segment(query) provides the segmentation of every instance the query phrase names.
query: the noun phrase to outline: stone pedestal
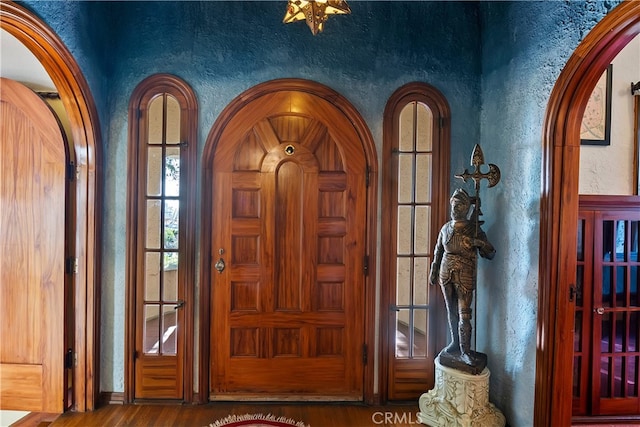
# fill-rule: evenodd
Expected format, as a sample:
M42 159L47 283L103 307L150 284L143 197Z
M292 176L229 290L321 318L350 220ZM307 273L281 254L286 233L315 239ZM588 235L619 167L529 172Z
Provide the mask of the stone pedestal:
M419 422L434 427L504 427L506 423L505 417L494 405L489 402L489 381L490 373L487 367L479 375L473 375L441 365L438 357L435 362L435 384L434 388L420 397L419 402L420 411L417 417Z

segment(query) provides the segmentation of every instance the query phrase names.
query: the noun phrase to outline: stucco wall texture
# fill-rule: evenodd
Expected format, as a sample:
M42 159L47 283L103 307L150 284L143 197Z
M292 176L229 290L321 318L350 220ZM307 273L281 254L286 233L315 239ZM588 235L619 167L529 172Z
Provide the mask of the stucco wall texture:
M424 81L439 89L451 106L451 174L462 172L468 165L473 144L481 143L487 161L500 166L503 180L493 189L482 188L485 229L498 251L493 261L480 261L476 319L478 350L488 353L491 372L491 400L504 412L511 427L530 426L533 422L535 368L542 124L548 97L563 66L588 31L619 1L499 1L463 2L431 1L350 1L352 15L331 17L323 34L313 37L304 23L282 25L286 1L105 2L53 2L29 1L25 4L45 20L70 48L89 83L99 111L103 141L104 210L103 214L100 391L124 391L124 320L127 133L127 106L134 86L153 73L175 73L193 87L199 102L199 154L216 117L235 96L258 83L278 78L295 77L318 81L341 93L360 112L369 127L380 153L382 145L382 119L385 104L394 90L411 81ZM452 190L464 184L451 178Z

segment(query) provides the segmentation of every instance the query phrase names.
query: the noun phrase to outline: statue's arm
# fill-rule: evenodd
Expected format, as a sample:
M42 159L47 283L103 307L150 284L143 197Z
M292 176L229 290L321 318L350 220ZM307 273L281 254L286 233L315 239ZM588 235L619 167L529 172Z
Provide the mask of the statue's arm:
M489 241L484 231L480 230L478 237L478 246L479 252L482 257L490 260L494 258L496 251L493 245Z
M436 245L434 249L433 261L431 265L430 272L430 284L433 285L438 283L439 274L440 270L440 266L444 252L443 240L442 231L440 231L438 235L437 241Z

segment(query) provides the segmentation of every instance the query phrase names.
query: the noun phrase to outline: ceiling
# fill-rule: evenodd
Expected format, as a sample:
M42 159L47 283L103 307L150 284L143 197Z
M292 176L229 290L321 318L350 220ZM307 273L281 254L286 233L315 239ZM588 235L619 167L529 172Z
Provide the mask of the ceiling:
M48 74L37 58L17 39L5 30L0 29L0 76L12 79L20 82L36 91L56 92L56 89Z

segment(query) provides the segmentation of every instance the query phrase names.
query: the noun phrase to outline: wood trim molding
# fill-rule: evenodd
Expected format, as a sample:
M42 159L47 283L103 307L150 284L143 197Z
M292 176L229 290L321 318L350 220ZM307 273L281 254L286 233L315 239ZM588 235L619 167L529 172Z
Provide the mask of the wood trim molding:
M101 184L100 180L101 144L97 110L87 82L73 56L55 32L34 14L24 7L11 1L1 1L0 6L0 27L11 34L27 47L42 64L57 88L69 119L73 137L69 149L75 159L78 170L76 185L76 209L72 220L75 224L75 245L79 266L73 291L76 306L84 309L74 310L75 322L75 349L77 356L77 363L74 369L74 399L76 411L94 410L97 404L99 381L98 348L100 336L99 329L99 293L101 206Z
M382 216L388 219L382 223L382 240L388 239L395 241L396 212L385 214L384 210L388 207L397 205L395 185L398 170L392 169L394 163L390 160L397 146L399 116L402 108L411 101L422 102L432 110L434 121L434 133L433 156L437 161L433 166L433 193L431 229L436 231L432 234L434 247L439 228L447 221L450 177L450 128L451 114L449 105L444 95L433 86L422 82L411 82L400 87L392 94L386 104L383 119L383 133ZM380 393L384 403L388 398L389 353L395 344L389 342L388 308L393 299L391 295L395 290L388 289L389 284L395 283L396 279L391 273L396 270L388 264L395 261L396 253L386 253L388 246L383 244L381 251L381 273L380 317L379 322L381 344L379 349L380 365L379 373ZM435 317L445 316L438 298L435 307ZM446 329L441 336L436 336L437 346L445 346Z
M227 124L239 110L252 101L266 94L281 91L297 91L312 94L331 102L350 120L360 138L367 162L370 184L367 189L367 252L369 256L369 273L365 280L365 344L370 349L375 349L375 301L376 273L377 229L378 164L375 142L364 120L359 113L347 99L332 89L319 83L307 80L290 78L268 81L254 86L236 97L221 113L211 129L206 141L202 158L202 203L201 218L205 218L211 211L211 198L208 192L212 185L210 181L213 158L218 141ZM212 254L209 239L201 239L200 291L199 336L199 387L198 391L199 403L207 403L209 395L209 379L210 361L209 348L210 336L209 329L211 289L204 285L210 283L210 255ZM375 399L374 390L375 363L372 359L365 365L364 382L364 402L372 405ZM211 236L210 221L202 221L201 236Z
M628 1L620 4L599 22L578 46L562 71L552 91L546 113L543 131L543 160L540 237L539 284L534 422L534 426L548 426L571 425L574 304L569 301L569 286L575 281L577 217L579 200L578 185L580 145L580 124L587 101L599 77L613 59L632 38L640 32L640 2Z
M180 117L181 134L185 137L184 141L194 146L189 150L183 150L183 166L181 170L181 178L187 182L185 194L181 194L181 202L186 207L181 209L181 215L185 215L184 230L180 237L182 262L181 267L186 285L184 299L185 335L184 372L183 370L184 402L192 402L194 370L193 365L194 343L194 317L195 309L194 296L196 257L195 250L196 196L196 170L198 106L194 92L188 84L174 75L160 73L148 77L138 84L130 96L129 111L127 190L126 260L125 343L125 391L123 395L124 402L129 403L135 399L135 378L134 359L136 323L135 311L136 291L136 281L139 258L137 251L138 192L145 192L146 180L138 177L138 163L140 132L140 110L145 108L154 96L163 93L173 94L180 103L182 113Z

